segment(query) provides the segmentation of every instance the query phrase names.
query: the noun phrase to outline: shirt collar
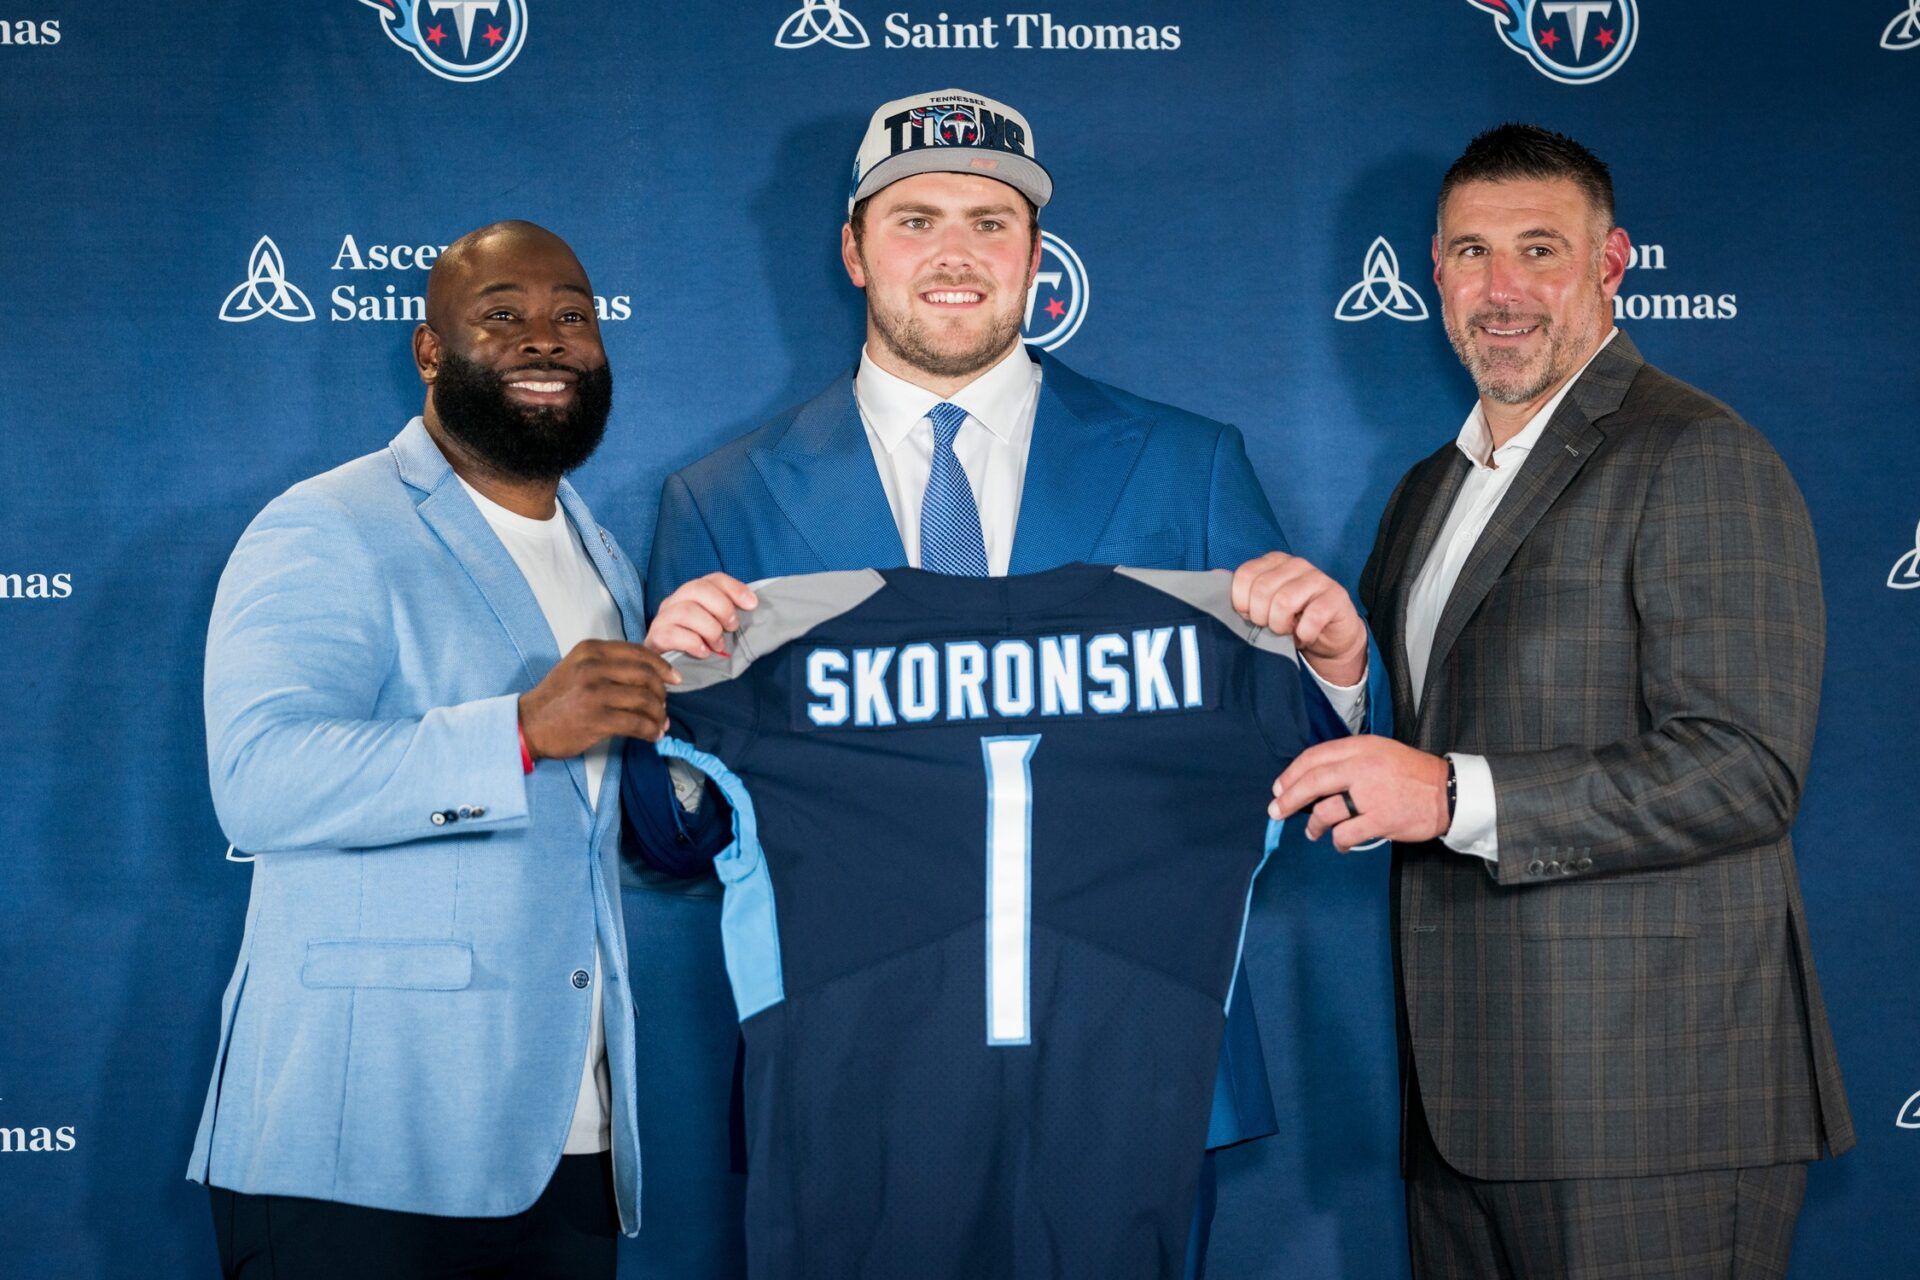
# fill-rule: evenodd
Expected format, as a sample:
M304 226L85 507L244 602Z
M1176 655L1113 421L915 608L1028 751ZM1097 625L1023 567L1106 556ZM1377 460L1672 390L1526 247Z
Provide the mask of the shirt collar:
M1553 397L1531 418L1523 429L1497 450L1492 450L1492 467L1488 462L1491 438L1482 403L1476 401L1456 440L1456 446L1477 469L1486 470L1517 466L1536 444L1554 414L1575 383L1598 354L1607 347L1619 332L1615 326L1578 371L1565 380Z
M1040 366L1030 358L1024 343L1017 343L1009 353L945 401L959 406L1003 443L1011 440L1019 426L1023 410L1040 375ZM864 347L855 380L856 400L865 420L889 454L898 448L942 398L879 367Z

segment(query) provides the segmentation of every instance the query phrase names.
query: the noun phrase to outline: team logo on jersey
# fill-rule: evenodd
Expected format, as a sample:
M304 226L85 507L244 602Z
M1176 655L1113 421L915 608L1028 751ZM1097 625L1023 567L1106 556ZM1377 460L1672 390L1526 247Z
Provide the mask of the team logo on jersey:
M1588 84L1604 79L1625 63L1638 36L1637 0L1467 0L1471 4L1493 14L1501 37L1512 49L1528 58L1539 72L1563 84Z
M1336 307L1335 319L1348 322L1364 321L1378 315L1386 315L1402 321L1417 322L1428 318L1428 310L1420 294L1401 280L1397 255L1386 237L1375 237L1365 255L1362 278L1344 292Z
M802 6L787 17L777 32L775 40L776 47L790 50L803 49L823 41L836 47L849 50L869 47L870 42L867 32L857 18L843 9L839 0L804 0Z
M1897 590L1908 590L1920 588L1920 530L1916 530L1916 546L1905 553L1897 560L1889 574L1887 581L1887 587Z
M505 69L517 56L524 43L528 21L527 0L359 0L380 12L386 34L395 44L408 51L428 70L446 80L467 82L487 79Z
M315 320L315 315L308 297L286 278L283 255L271 238L263 235L249 254L247 278L229 292L220 309L219 317L223 322L244 323L268 315L286 321L300 323Z
M1078 254L1063 240L1049 231L1041 230L1042 253L1040 266L1027 298L1023 335L1027 343L1045 351L1052 351L1065 344L1077 331L1085 317L1089 296L1089 284L1086 269Z
M1907 9L1893 18L1885 30L1880 42L1882 48L1896 51L1920 47L1920 0L1909 0Z

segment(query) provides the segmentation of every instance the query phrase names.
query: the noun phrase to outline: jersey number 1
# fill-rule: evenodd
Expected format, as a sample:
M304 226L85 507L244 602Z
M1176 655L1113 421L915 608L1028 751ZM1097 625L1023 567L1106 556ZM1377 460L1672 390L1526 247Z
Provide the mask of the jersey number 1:
M987 1043L991 1046L1028 1045L1031 1041L1030 983L1032 803L1031 760L1041 737L1037 735L984 737L981 741L987 778L986 867L986 899Z

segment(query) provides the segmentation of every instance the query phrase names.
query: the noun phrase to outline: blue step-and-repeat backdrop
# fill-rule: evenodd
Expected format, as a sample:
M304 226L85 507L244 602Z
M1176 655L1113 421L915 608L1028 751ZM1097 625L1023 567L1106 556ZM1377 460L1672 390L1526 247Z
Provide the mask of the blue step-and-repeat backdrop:
M1514 117L1569 131L1611 162L1635 251L1618 316L1651 361L1729 401L1776 443L1806 493L1820 539L1830 630L1825 707L1797 839L1812 933L1861 1139L1855 1153L1812 1169L1795 1276L1911 1276L1920 1183L1920 941L1913 926L1920 593L1920 366L1913 310L1920 273L1920 0L1706 4L1653 0L1315 0L1040 0L1027 12L980 0L303 0L299 3L0 0L0 1131L0 1274L33 1278L201 1276L215 1267L206 1195L183 1176L248 896L249 868L229 859L208 795L200 698L204 632L217 576L246 521L289 484L385 444L422 401L407 347L436 249L478 223L528 217L570 239L595 283L618 395L608 444L575 482L634 555L643 556L664 475L821 387L857 357L863 306L837 261L846 177L867 114L884 99L958 84L1021 108L1057 185L1027 335L1082 372L1238 424L1295 546L1351 585L1396 478L1458 429L1473 392L1444 340L1428 257L1437 181L1470 135ZM1216 1277L1377 1277L1404 1273L1384 857L1291 844L1259 887L1248 956L1283 1131L1225 1157L1213 1260ZM713 898L627 892L642 1051L646 1230L621 1246L623 1277L702 1277L739 1272L725 1111L734 1040Z

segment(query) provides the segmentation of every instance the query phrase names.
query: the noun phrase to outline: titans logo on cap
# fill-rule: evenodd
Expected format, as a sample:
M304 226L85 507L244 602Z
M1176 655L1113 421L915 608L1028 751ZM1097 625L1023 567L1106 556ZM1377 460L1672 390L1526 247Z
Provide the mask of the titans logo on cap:
M1006 151L1023 156L1027 154L1025 130L1019 122L976 105L961 101L918 106L886 118L891 155L896 155L926 147L955 146Z
M1494 15L1500 35L1510 48L1528 58L1539 72L1564 84L1589 84L1608 77L1626 61L1638 36L1637 0L1467 0L1471 4Z
M386 35L435 75L451 81L479 81L497 74L514 60L524 43L527 26L527 0L359 0L381 14Z

